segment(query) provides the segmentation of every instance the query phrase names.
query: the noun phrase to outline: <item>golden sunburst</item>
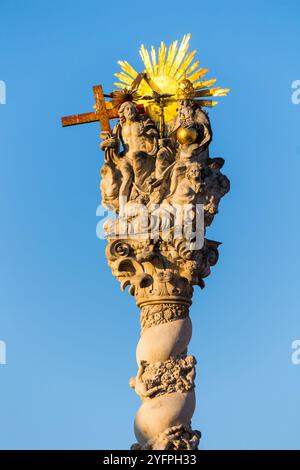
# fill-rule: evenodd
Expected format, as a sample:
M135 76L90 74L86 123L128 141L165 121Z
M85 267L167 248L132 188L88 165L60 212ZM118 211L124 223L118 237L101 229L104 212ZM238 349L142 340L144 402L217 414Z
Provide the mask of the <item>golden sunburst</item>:
M167 48L163 41L157 51L152 45L150 52L142 45L140 49L140 55L145 67L144 72L150 80L141 80L138 89L139 98L136 103L143 104L150 117L156 122L159 122L160 110L159 105L153 101L140 98L142 97L152 95L153 90L161 94L169 94L174 96L165 99L164 117L167 124L176 115L177 105L176 100L182 98L180 84L187 80L193 84L193 94L189 97L197 100L202 107L212 107L219 103L206 97L226 96L230 90L227 88L213 87L216 79L205 80L204 77L209 70L199 67L199 60L195 60L196 50L189 52L189 43L192 34L188 34L183 37L180 46L177 39ZM124 90L130 89L139 74L127 61L117 61L122 70L114 75L120 80L114 84Z

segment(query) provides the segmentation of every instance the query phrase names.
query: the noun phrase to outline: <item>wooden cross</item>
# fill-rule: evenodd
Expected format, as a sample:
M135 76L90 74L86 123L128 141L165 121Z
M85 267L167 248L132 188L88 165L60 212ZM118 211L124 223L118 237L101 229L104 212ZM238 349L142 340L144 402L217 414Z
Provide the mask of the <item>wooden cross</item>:
M95 111L87 113L62 117L61 121L63 127L71 126L75 125L88 123L93 122L99 122L100 124L101 131L108 132L111 134L110 119L114 119L118 118L118 107L110 108L106 107L109 102L105 101L105 96L111 97L111 95L104 95L102 85L97 85L93 87L93 91L95 99ZM138 110L141 114L145 111L142 105L137 105Z
M107 110L103 90L101 85L95 85L93 89L95 99L96 111L92 112L81 114L62 117L61 121L63 127L99 121L100 123L101 130L111 133L111 129L109 119L112 119L118 117L117 111L113 116L113 110Z

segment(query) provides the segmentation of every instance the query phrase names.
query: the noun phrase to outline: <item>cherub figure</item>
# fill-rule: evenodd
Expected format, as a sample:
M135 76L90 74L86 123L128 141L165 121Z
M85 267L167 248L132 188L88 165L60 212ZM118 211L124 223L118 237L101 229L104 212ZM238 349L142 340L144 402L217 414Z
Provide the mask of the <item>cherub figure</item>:
M173 194L170 195L168 201L174 205L177 204L181 205L186 204L192 204L202 200L202 194L204 193L206 185L205 185L203 173L204 169L202 164L194 162L187 166L184 177L175 188Z

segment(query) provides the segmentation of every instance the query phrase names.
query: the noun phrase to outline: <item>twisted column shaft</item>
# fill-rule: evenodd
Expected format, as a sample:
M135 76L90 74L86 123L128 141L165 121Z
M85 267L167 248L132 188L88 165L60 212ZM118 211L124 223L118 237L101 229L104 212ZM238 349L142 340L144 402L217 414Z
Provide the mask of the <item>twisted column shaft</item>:
M191 421L195 406L195 399L194 384L196 359L192 356L187 354L187 349L192 333L192 327L187 304L173 302L171 303L149 304L141 308L141 337L137 347L136 356L139 369L137 376L130 381L131 385L139 395L142 402L135 419L135 433L138 443L135 448L159 450L192 449L197 448L200 436L200 432L191 430Z

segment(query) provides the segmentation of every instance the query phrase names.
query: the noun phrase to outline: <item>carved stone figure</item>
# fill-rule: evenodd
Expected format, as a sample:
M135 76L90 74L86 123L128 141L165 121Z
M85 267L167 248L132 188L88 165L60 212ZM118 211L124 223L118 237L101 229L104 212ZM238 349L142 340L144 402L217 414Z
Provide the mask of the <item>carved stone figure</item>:
M203 198L202 196L205 190L206 184L204 180L204 169L202 164L196 162L186 165L185 168L184 177L176 184L174 188L174 192L168 199L171 203L176 204L199 204L203 202Z
M120 181L120 185L118 189L118 194L119 198L123 198L127 201L138 198L140 195L142 201L144 196L148 194L148 179L154 171L155 167L155 157L158 151L158 133L153 121L146 116L138 114L136 106L132 102L128 101L123 103L119 109L119 121L113 131L113 135L103 140L101 144L101 150L107 150L106 164L113 166L118 170L117 174ZM108 199L105 192L105 188L110 186L102 186L104 194L103 197L104 201ZM105 169L102 174L105 176Z
M183 163L199 162L207 158L208 158L208 147L212 139L212 132L209 118L207 112L206 114L197 102L191 99L183 99L178 101L178 114L170 124L169 134L177 137L179 145L179 160Z

